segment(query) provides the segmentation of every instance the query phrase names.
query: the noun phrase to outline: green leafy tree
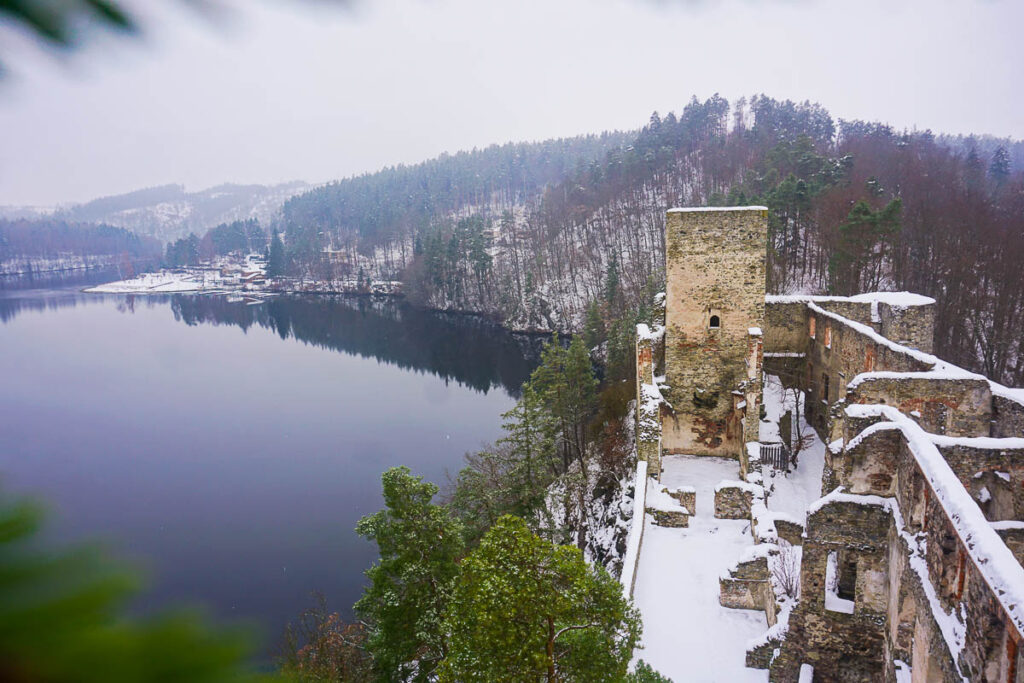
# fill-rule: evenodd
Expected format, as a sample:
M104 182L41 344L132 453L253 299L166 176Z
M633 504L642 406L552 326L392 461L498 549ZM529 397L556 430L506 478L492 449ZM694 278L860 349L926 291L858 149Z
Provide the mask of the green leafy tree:
M274 229L270 245L266 273L267 277L277 277L284 274L286 265L284 247L283 243L277 230Z
M438 673L441 681L481 682L560 681L623 681L641 630L638 614L622 595L621 586L602 568L587 564L577 547L555 546L530 532L522 518L503 516L483 538L478 548L467 556L443 625L449 635L449 651Z
M373 658L376 671L383 681L428 681L446 652L445 632L441 627L442 615L458 574L457 561L464 549L461 525L446 508L432 503L438 487L412 475L407 467L396 467L383 472L382 479L385 508L360 520L356 528L357 534L377 543L380 560L365 572L371 583L355 606L356 612L370 624L365 647Z
M0 681L107 683L150 681L220 682L270 680L256 676L246 667L247 639L241 632L215 631L194 614L183 613L139 621L122 616L137 583L132 573L115 564L96 549L50 552L42 550L37 536L42 518L39 508L29 504L4 501L0 503Z
M585 466L585 457L587 450L587 422L596 407L597 382L586 346L581 336L574 336L568 348L563 348L556 336L543 349L540 363L531 376L530 383L547 411L557 423L565 468L574 460Z

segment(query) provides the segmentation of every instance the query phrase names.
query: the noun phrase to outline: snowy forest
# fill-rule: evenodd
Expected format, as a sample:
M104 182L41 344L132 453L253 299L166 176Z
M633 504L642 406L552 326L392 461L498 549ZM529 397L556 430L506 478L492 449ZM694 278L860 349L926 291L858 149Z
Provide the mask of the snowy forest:
M281 221L294 274L319 279L355 277L358 270L380 279L402 279L411 300L430 307L486 313L515 329L582 331L590 308L605 297L609 275L614 275L625 308L636 307L663 281L665 208L676 206L764 204L770 209L769 291L850 294L873 289L912 290L938 299L936 351L940 356L1012 385L1024 382L1020 329L1024 319L1024 272L1017 266L1024 253L1024 143L987 137L941 136L928 131L899 131L882 123L836 120L821 105L775 100L761 95L731 103L717 95L705 101L692 100L679 114L654 115L637 133L611 133L550 143L499 146L337 182L287 200Z

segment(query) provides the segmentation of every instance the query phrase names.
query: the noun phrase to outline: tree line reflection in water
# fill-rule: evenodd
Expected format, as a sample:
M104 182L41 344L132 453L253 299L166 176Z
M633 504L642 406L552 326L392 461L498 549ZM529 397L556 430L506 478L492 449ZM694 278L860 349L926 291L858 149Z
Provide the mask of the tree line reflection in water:
M136 306L170 305L176 320L189 324L235 325L245 330L255 327L269 329L284 339L294 339L317 347L373 359L413 371L429 373L485 393L499 387L516 398L539 358L540 349L548 337L510 333L491 321L476 316L444 313L416 308L402 300L390 298L313 295L281 295L261 301L236 301L220 295L87 295L71 289L38 289L31 291L9 288L0 294L0 322L7 323L23 312L87 305L92 301L114 300L121 311L131 313ZM49 286L73 284L63 280ZM73 282L83 287L94 282Z

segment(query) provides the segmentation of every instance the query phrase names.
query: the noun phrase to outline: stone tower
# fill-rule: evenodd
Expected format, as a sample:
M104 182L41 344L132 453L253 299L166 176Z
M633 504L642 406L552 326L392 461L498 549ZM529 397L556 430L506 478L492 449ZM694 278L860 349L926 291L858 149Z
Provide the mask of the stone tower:
M747 468L745 442L758 440L759 412L761 397L762 329L765 311L767 236L767 209L763 207L670 209L666 216L666 272L665 397L672 407L662 413L663 452L738 457L744 474Z

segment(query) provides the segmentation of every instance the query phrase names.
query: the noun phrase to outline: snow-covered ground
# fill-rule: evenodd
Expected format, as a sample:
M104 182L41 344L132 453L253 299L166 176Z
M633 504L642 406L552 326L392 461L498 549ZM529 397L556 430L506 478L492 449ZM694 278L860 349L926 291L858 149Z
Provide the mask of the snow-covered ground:
M633 596L644 623L643 648L636 655L676 682L737 681L767 681L769 672L744 667L747 644L763 636L768 624L760 611L728 609L719 605L719 579L753 544L749 521L714 519L714 488L720 481L739 479L738 462L729 459L693 456L665 456L661 484L649 480L648 493L652 500L661 489L694 486L697 491L697 508L688 528L677 529L655 526L647 515ZM763 483L769 494L766 504L769 513L803 523L808 505L819 499L826 447L802 418L799 433L806 438L795 468L788 472L777 472L766 464L762 469ZM779 441L778 419L788 410L795 412L803 394L784 390L778 377L766 376L764 388L766 419L760 423L760 439L765 442ZM792 600L784 604L784 613L792 608Z
M785 513L803 523L807 506L821 497L821 484L824 465L825 444L818 438L816 433L802 418L803 412L801 408L800 431L805 443L797 457L797 467L789 473L775 471L766 465L762 468L763 484L768 494L767 506L770 511ZM778 377L766 374L763 391L763 401L767 419L760 422L760 438L762 442L779 441L778 422L785 411L790 410L796 415L796 402L803 402L802 392L785 391Z
M749 521L714 519L714 488L722 480L738 479L738 462L729 459L691 456L665 456L661 485L649 480L651 487L694 486L697 492L696 515L690 518L688 528L667 528L653 525L651 517L647 515L633 599L643 615L643 648L635 655L678 683L768 681L768 672L744 667L746 642L763 634L768 625L762 612L730 609L719 605L719 579L753 543Z
M135 278L113 282L86 289L89 293L157 293L202 291L209 288L219 287L219 282L209 281L209 287L202 277L189 273L176 273L165 271L155 273L147 273Z

